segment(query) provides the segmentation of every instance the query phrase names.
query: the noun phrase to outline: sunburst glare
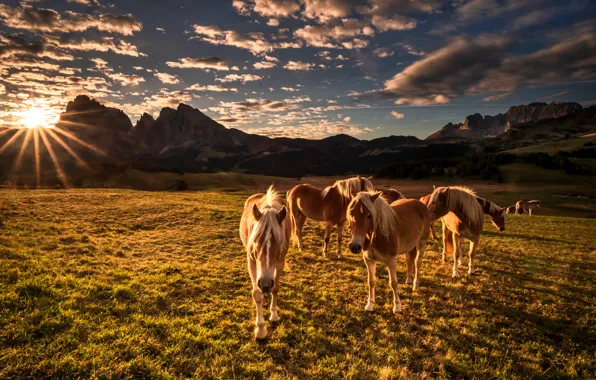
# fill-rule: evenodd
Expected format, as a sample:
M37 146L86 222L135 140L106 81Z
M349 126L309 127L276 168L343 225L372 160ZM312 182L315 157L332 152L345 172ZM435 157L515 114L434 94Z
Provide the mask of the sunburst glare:
M35 106L30 108L26 111L18 113L17 117L19 117L21 121L23 126L30 129L43 127L44 128L51 128L55 125L58 120L58 116L52 109L44 108L39 106Z

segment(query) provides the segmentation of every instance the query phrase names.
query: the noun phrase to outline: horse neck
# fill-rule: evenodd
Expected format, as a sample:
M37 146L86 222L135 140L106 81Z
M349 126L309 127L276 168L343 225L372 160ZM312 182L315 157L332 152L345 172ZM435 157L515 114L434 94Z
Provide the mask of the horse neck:
M483 198L481 198L477 197L476 199L481 206L483 210L484 214L489 215L493 217L497 216L499 209L494 203Z
M351 199L343 196L336 186L332 186L327 192L324 199L325 199L324 206L327 207L337 207L343 209L345 214L345 212L351 200Z
M461 201L456 204L452 204L451 202L448 202L448 211L451 212L457 216L462 222L470 224L471 222L470 216L466 214L464 210L464 206L462 201L461 199L459 200Z

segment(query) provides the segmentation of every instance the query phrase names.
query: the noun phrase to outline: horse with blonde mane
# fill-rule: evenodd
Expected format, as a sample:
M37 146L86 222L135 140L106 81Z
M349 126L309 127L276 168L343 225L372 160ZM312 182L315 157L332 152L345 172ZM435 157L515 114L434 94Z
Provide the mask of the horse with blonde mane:
M291 235L291 223L287 215L287 210L283 199L271 186L266 193L255 194L249 197L245 203L240 225L240 237L247 253L248 270L252 285L252 294L256 307L257 314L255 332L255 339L264 339L268 333L266 328L262 310L264 294L271 292L270 321L274 322L279 320L277 301L278 301L279 282L285 265L285 259L289 246L289 239Z
M357 177L336 181L332 186L322 189L306 184L297 185L287 193L287 199L293 226L293 236L301 251L303 247L302 231L307 218L317 221L325 222L325 230L323 251L323 255L326 256L328 252L328 248L332 227L337 224L337 255L339 259L342 253L341 248L342 235L346 220L346 212L348 204L354 195L361 191L372 191L374 187L368 178L357 176Z
M351 240L349 244L350 251L354 253L363 252L363 258L368 270L368 281L369 291L368 300L365 310L373 311L375 299L376 264L379 260L387 265L393 294L393 312L397 315L401 310L401 303L397 292L398 286L396 271L396 259L398 254L406 254L407 272L406 282L413 285L413 289L417 290L419 286L419 276L430 228L430 219L426 206L417 200L409 199L399 200L389 205L379 192L374 193L360 192L353 198L348 207L347 216L350 224Z
M385 199L386 200L388 204L392 204L394 202L401 199L406 199L406 197L400 192L394 189L390 188L391 189L375 189L376 192L381 192L381 197Z
M454 262L452 275L454 278L459 276L458 267L461 250L461 243L464 238L470 241L469 260L468 274L472 275L473 269L473 258L478 245L480 235L482 231L484 222L484 211L477 199L476 194L470 189L465 187L455 186L453 187L439 187L434 190L429 199L427 206L430 213L431 220L441 219L443 224L443 235L444 243L443 258L446 251L453 249Z

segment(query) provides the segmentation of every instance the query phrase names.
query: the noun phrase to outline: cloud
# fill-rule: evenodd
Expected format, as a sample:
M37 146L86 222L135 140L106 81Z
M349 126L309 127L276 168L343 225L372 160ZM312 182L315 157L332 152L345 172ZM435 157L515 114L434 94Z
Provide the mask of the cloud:
M546 96L539 98L539 100L543 100L555 98L563 96L573 92L574 91L564 91L558 93Z
M257 81L263 79L262 77L257 75L251 74L229 74L222 78L217 78L214 80L221 82L230 82L241 81L244 83L253 81Z
M250 15L250 10L248 6L248 4L241 0L233 0L232 5L235 9L237 13L241 15L248 16Z
M405 115L396 111L392 111L391 114L394 118L400 120L398 119L402 119L406 116Z
M333 19L343 18L348 16L352 13L355 6L364 4L364 1L344 0L304 0L304 9L303 14L306 18L319 20L319 22L324 23L328 22Z
M509 40L498 37L481 37L471 40L460 38L443 48L412 64L391 79L385 82L385 88L382 94L388 97L396 98L396 104L413 104L417 105L430 104L443 104L449 102L449 98L467 93L472 84L482 79L490 70L499 66L509 44Z
M213 56L214 57L200 58L182 58L175 62L170 61L166 62L166 66L177 68L191 68L210 69L224 71L228 71L232 69L228 66L222 58Z
M282 48L297 47L290 44L275 44L267 40L263 33L254 32L254 33L241 34L232 30L223 30L216 26L212 26L193 25L194 34L198 35L190 39L195 39L216 45L220 45L231 46L247 50L256 55L262 55L273 51L276 47Z
M329 24L321 25L308 25L295 31L294 36L310 46L326 48L340 48L338 44L348 39L353 39L359 36L368 35L370 27L366 21L352 18L345 18L339 23L333 25ZM352 47L348 47L344 44L344 48L354 48L358 45L352 43Z
M301 90L289 87L281 87L281 90L288 92L292 92L299 91Z
M89 39L85 38L75 39L71 39L64 36L60 38L52 37L47 37L50 44L63 49L83 51L97 51L104 52L111 51L117 54L137 57L146 56L146 54L139 52L136 46L132 45L132 44L122 40L116 40L112 37L104 37L97 39Z
M414 1L408 0L368 0L368 6L360 7L360 12L366 14L389 16L400 14L415 13L433 13L440 10L446 2L442 0L418 0Z
M394 55L394 51L392 49L388 48L378 48L373 50L373 53L379 57L379 58L383 58L390 57Z
M164 28L157 27L155 28L157 32L158 31L164 34L165 35L167 34Z
M378 30L383 32L393 30L397 30L401 31L406 30L410 30L415 28L417 24L416 20L405 17L400 15L396 15L390 18L376 15L372 17L372 23Z
M142 30L142 24L135 19L133 15L126 15L118 16L111 14L87 14L68 11L64 12L64 16L54 10L27 6L20 8L15 8L5 5L0 5L0 19L6 26L17 29L32 31L53 33L54 32L62 33L81 32L90 29L112 33L126 35L131 35L135 32Z
M303 123L296 125L273 126L269 127L251 128L243 128L242 130L248 133L263 135L273 138L283 137L313 139L319 139L340 134L345 134L357 137L373 131L369 128L363 128L355 125L340 121L335 122L326 120L321 120L314 123Z
M504 37L494 36L480 36L473 39L458 38L445 47L430 54L423 59L414 63L385 83L385 89L380 94L386 97L395 98L397 104L444 104L454 97L496 93L509 93L522 86L553 84L574 81L590 80L596 78L596 63L592 52L596 50L596 27L590 22L576 24L569 30L556 31L557 38L550 46L526 55L509 55L510 40Z
M487 102L501 100L511 97L513 94L513 92L505 92L497 94L496 94L484 97L482 101L485 102Z
M158 72L154 73L155 78L156 76L162 83L167 84L176 84L180 83L180 82L179 78L175 75L173 75L165 73L157 73Z
M405 43L398 43L397 46L399 46L406 50L409 54L419 56L423 56L427 54L425 52L416 50L413 46Z
M197 83L187 88L187 90L192 91L197 91L218 92L236 92L239 91L235 88L229 88L218 85L201 85Z
M286 69L294 71L308 71L313 70L313 69L315 65L311 63L302 62L298 61L290 61L285 65L282 67Z
M106 73L107 77L117 82L123 86L135 86L146 81L144 78L138 75L134 74L111 73Z
M279 26L280 23L278 19L270 19L269 21L268 19L267 25L270 26Z
M264 17L286 18L291 16L295 14L300 8L300 2L293 0L251 0L254 4L252 9L256 13Z
M264 62L258 62L252 65L256 69L266 69L276 67L276 64L272 62L262 61Z

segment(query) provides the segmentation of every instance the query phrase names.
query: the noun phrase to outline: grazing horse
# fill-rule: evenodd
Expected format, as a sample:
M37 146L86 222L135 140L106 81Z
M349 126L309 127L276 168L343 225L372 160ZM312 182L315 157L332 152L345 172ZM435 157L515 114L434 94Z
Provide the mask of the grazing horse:
M473 257L478 245L479 239L484 223L484 212L476 197L476 194L472 190L465 187L439 187L434 190L427 205L430 215L431 220L436 220L441 218L443 223L444 251L453 249L454 263L452 277L459 277L458 268L462 238L470 240L469 263L468 275L473 273Z
M501 232L505 230L505 217L506 209L500 207L493 202L492 202L480 197L476 197L476 199L481 206L485 215L489 215L491 217L492 223L495 228Z
M252 294L256 307L257 312L255 334L255 339L264 339L267 335L267 331L262 310L264 294L271 292L270 321L279 321L277 302L279 283L285 264L285 259L289 246L289 241L291 234L291 221L286 217L287 213L283 198L282 199L271 185L266 194L255 194L249 197L245 203L240 225L240 236L247 253L248 270L252 284Z
M396 201L402 199L406 199L406 197L400 192L394 189L389 188L391 189L375 189L375 192L381 192L381 197L385 199L389 205Z
M533 200L527 201L523 200L519 200L516 204L516 214L522 214L526 212L531 216L532 216L532 209L535 208L539 208L540 206L540 201L538 200Z
M371 191L375 189L369 179L358 176L353 178L336 181L332 186L322 189L306 184L297 185L288 192L287 200L294 229L293 234L294 239L298 244L300 251L303 247L302 231L307 218L325 222L325 229L323 255L327 255L331 231L333 226L337 224L337 257L341 258L341 245L342 235L346 220L346 211L352 197L360 191Z
M363 258L368 270L368 279L369 293L368 300L365 310L372 311L374 307L375 297L376 265L377 261L383 261L388 267L390 282L393 292L393 313L401 313L401 303L397 292L398 286L396 271L396 258L398 254L406 254L407 270L407 283L413 283L413 289L417 291L419 284L419 273L429 234L430 220L428 212L423 204L417 200L410 199L400 200L389 205L381 196L380 192L374 193L360 192L351 201L346 214L350 224L351 239L349 246L351 252L356 253L363 251Z
M506 213L509 214L514 214L516 210L516 206L514 205L506 207Z

